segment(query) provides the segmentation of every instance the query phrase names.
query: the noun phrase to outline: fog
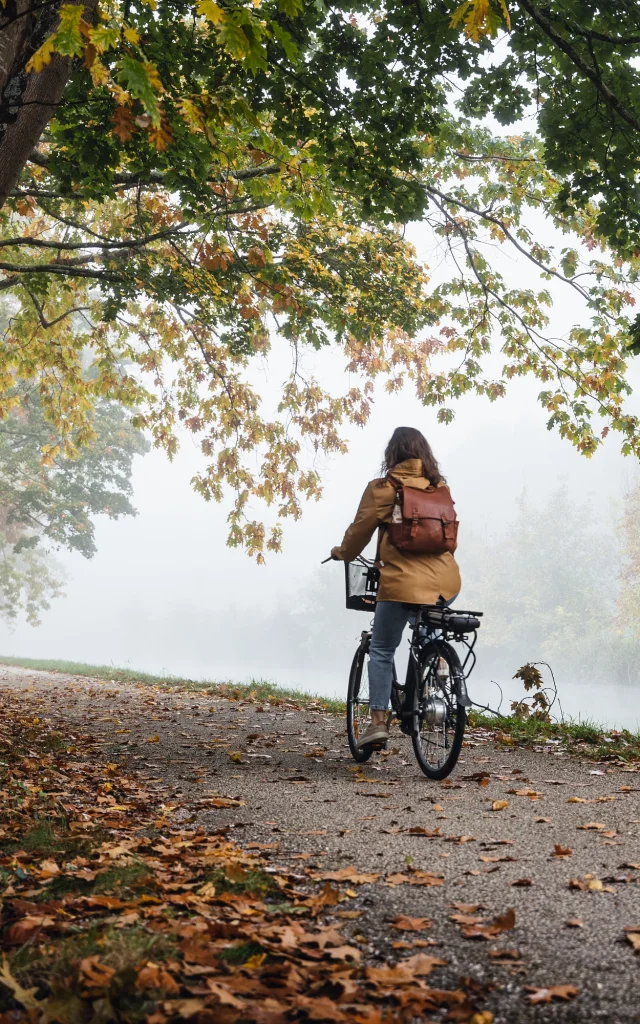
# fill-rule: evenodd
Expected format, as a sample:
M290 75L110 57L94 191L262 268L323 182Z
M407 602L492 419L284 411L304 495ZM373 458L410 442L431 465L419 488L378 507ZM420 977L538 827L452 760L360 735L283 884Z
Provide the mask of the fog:
M320 502L307 505L301 521L286 525L283 554L268 556L266 566L257 566L240 550L226 547L226 507L207 504L190 489L190 479L202 460L192 440L186 437L173 464L158 450L136 460L133 482L136 519L97 523L98 554L90 561L66 552L56 555L68 574L66 596L44 613L40 627L0 625L0 652L6 655L83 661L212 680L266 679L319 694L343 696L355 640L368 621L367 615L345 610L342 565L319 563L342 538L367 481L377 475L387 438L398 424L419 427L429 439L452 490L461 523L457 556L464 584L457 605L487 610L478 641L478 664L469 686L472 698L495 706L500 698L492 678L504 689L503 711L521 690L510 678L523 662L547 660L555 670L563 709L568 716L640 728L640 699L633 659L613 669L614 632L587 646L594 614L612 612L619 564L618 523L623 495L635 481L635 462L620 455L615 435L588 461L546 427L546 415L535 399L541 385L521 379L510 384L507 397L489 405L488 400L470 396L459 401L452 425L437 425L435 411L423 407L409 390L392 396L379 392L367 428L347 430L349 453L321 461L325 492ZM590 521L602 565L593 567L594 588L583 592L583 615L573 594L572 631L558 636L553 614L548 622L538 616L534 627L508 625L507 607L531 582L531 565L525 566L527 552L514 555L513 526L524 493L528 519L535 523L543 513L551 516L563 488L568 504L562 515L562 544L553 544L553 519L528 553L537 569L551 566L566 578L568 591L576 571L572 540L572 517L586 517L578 558L582 558ZM344 363L338 351L326 351L313 366L340 387ZM579 318L580 312L559 291L553 329L564 332ZM270 370L259 368L267 394L275 394L284 374L282 357L278 353ZM419 254L430 262L426 239L414 228ZM561 604L555 593L549 607ZM583 621L584 637L575 632Z

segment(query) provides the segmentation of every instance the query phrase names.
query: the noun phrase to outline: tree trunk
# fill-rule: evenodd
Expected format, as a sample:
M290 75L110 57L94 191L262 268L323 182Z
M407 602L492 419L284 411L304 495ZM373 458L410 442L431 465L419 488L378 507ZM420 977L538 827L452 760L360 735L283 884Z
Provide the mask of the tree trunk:
M61 99L69 76L71 65L70 59L54 53L50 62L38 73L24 71L29 59L42 43L56 28L61 0L34 10L33 0L9 0L0 17L0 208L14 188L31 152L35 147Z

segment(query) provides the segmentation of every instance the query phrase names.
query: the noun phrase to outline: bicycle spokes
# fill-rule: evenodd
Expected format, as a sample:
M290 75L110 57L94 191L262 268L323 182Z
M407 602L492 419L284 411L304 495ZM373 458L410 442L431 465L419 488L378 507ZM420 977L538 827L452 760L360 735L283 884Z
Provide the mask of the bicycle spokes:
M425 664L417 701L417 737L426 765L435 770L441 769L449 758L457 721L457 709L453 694L454 681L447 661L435 654Z
M353 732L356 738L364 732L369 722L369 658L366 657L359 680L359 685L357 688L357 692L353 694Z

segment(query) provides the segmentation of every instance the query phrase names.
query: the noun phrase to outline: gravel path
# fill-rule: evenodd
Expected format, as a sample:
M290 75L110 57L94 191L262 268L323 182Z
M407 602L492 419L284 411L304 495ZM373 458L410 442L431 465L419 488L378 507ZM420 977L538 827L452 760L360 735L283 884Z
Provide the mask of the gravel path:
M359 767L349 758L342 719L323 712L224 699L181 690L170 691L0 666L0 690L23 691L26 709L52 719L72 737L77 728L101 736L105 757L156 780L159 795L169 790L176 820L190 818L180 802L218 794L247 801L240 809L204 809L199 818L207 827L230 827L236 842L269 844L272 862L304 875L352 868L381 875L374 883L349 882L349 871L339 885L348 897L342 905L355 913L347 925L371 961L396 959L408 949L430 948L449 963L432 974L433 986L455 986L464 975L491 989L486 1005L497 1024L517 1022L640 1022L638 1005L640 960L625 937L624 927L640 925L640 773L610 769L565 756L553 743L538 751L501 748L481 733L470 733L457 769L446 783L431 783L417 770L409 741L398 734L388 752ZM574 985L579 994L571 1000L529 1005L525 986L544 987ZM515 927L488 938L464 938L462 931L476 932L510 908L515 909ZM432 921L421 931L397 931L389 924L399 913ZM388 884L387 877L400 874L415 883L423 872L442 877L441 884ZM493 811L492 804L506 801L507 807ZM556 846L572 852L554 856Z

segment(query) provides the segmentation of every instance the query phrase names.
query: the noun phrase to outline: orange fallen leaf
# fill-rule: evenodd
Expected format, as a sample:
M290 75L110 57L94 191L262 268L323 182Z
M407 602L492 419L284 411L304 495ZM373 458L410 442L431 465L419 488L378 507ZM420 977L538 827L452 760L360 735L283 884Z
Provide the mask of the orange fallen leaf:
M206 983L207 987L210 991L218 1000L221 1005L231 1007L235 1009L244 1009L246 1005L244 1000L237 997L231 992L227 986L211 978L207 978Z
M572 849L568 847L564 847L559 844L554 844L554 850L551 855L551 856L559 858L564 858L568 857L572 855Z
M79 967L79 979L82 989L92 995L109 988L110 983L115 973L114 969L100 962L99 956L95 955L81 959Z
M494 811L500 811L506 809L509 805L509 801L505 800L497 800L492 803L491 809Z
M54 860L48 859L40 863L39 867L40 871L40 876L45 878L48 877L54 877L60 874L60 869Z
M145 742L150 743L157 743L160 741L160 737L156 734L146 739Z
M431 926L431 920L425 917L413 917L402 914L398 914L391 923L391 927L403 931L419 931L427 929Z
M517 961L522 958L522 954L518 949L512 948L507 948L501 949L495 948L497 949L490 949L488 954L491 959L495 961Z
M584 921L581 919L568 919L565 923L566 926L569 927L579 928L584 927Z
M575 998L578 994L578 989L574 986L569 984L567 985L559 985L542 988L537 988L533 986L525 986L526 990L530 993L527 998L531 1004L535 1005L541 1003L551 1003L554 999L565 1000L569 1000Z
M159 989L164 991L168 995L177 995L180 991L180 987L172 976L168 971L156 964L150 963L140 969L136 978L136 988L141 990L154 989Z
M402 966L409 968L415 976L425 976L431 973L434 968L440 966L447 966L448 961L437 957L433 957L422 953L418 953L405 960L401 961Z
M7 945L22 945L31 940L41 931L55 924L54 919L48 916L32 916L28 915L11 925L4 933L4 940Z
M636 953L640 953L640 926L627 926L624 930L626 939L631 945Z
M349 866L332 872L318 873L313 873L311 877L325 881L350 882L354 884L364 884L376 882L380 877L380 873L372 873L360 872L353 866Z

